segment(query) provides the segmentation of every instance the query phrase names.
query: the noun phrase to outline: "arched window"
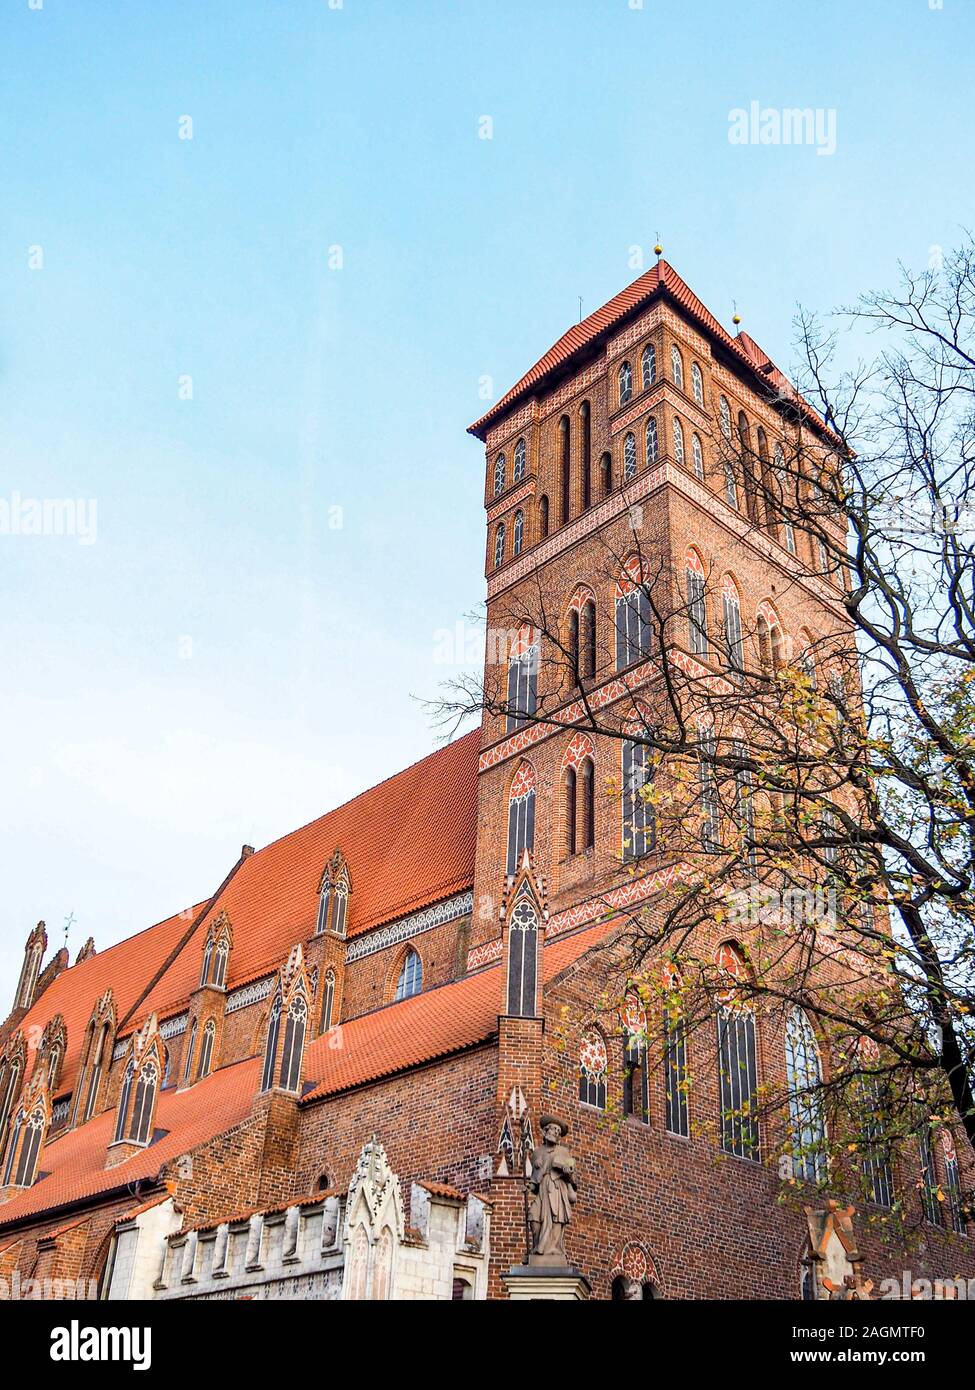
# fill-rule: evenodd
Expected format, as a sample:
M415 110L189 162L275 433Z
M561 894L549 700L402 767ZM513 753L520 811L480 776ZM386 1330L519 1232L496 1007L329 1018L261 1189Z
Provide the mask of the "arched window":
M512 781L509 796L506 872L510 876L515 876L525 850L532 852L534 848L535 799L536 778L534 768L531 763L523 762L518 769Z
M679 419L675 416L673 427L674 458L676 464L683 466L684 462L684 441L683 430Z
M730 440L732 436L731 414L729 404L726 397L722 395L720 398L719 409L721 430L726 439Z
M783 491L783 476L785 472L785 456L781 444L777 443L774 449L774 473L777 491ZM795 531L792 522L783 519L782 525L783 537L786 548L790 554L796 555L797 551Z
M657 424L655 417L650 416L646 422L645 435L646 456L648 466L657 463L659 452Z
M549 500L547 495L543 495L539 498L538 507L538 531L539 539L544 539L548 537L549 531Z
M942 1154L945 1172L945 1190L947 1198L948 1214L949 1220L955 1233L961 1235L966 1235L966 1222L957 1154L953 1136L946 1127L941 1132Z
M11 1061L5 1060L0 1069L0 1153L2 1153L6 1128L16 1100L20 1078L21 1066L19 1057Z
M618 370L618 394L620 406L627 404L632 399L632 371L629 361L623 361Z
M582 606L581 619L581 634L579 664L580 675L582 679L592 678L595 674L596 668L596 613L595 602L589 598Z
M709 645L705 593L705 577L702 563L696 551L688 551L685 573L687 596L688 626L688 645L691 653L705 658L709 657Z
M612 473L612 458L610 453L607 452L602 455L600 467L601 471L601 478L602 492L604 497L609 495L612 491L613 486Z
M671 1133L689 1138L689 1108L688 1101L689 1079L687 1060L687 1027L680 996L680 977L675 967L668 965L665 970L666 995L664 1017L664 1077L666 1093L666 1129Z
M183 1072L183 1083L187 1082L192 1074L192 1069L198 1025L198 1020L194 1018L190 1031L185 1053Z
M38 1160L47 1118L43 1106L35 1106L26 1120L16 1171L13 1177L13 1185L21 1187L30 1187L35 1180ZM24 1122L23 1111L18 1117L18 1130ZM16 1148L16 1134L10 1155L12 1159Z
M422 963L419 955L414 949L408 948L402 964L398 978L394 998L395 1002L407 999L422 991Z
M729 506L737 510L738 508L738 493L737 482L734 467L730 461L726 461L724 465L725 489L725 498Z
M25 1118L22 1109L17 1114L13 1124L7 1155L3 1178L3 1187L9 1185L13 1175L14 1163Z
M634 564L632 568L632 574L618 582L615 603L616 641L616 667L619 672L649 656L651 632L651 608L649 595L639 577L638 567Z
M757 1161L760 1157L759 1146L757 1056L754 1015L737 997L736 983L747 980L747 968L736 948L725 945L718 951L718 964L730 977L730 987L721 998L717 1016L721 1119L721 1145L725 1151L739 1157Z
M229 953L229 940L223 935L217 942L214 953L212 972L212 983L219 988L225 988L226 984Z
M580 765L578 786L581 820L579 840L579 849L584 852L594 847L595 831L595 788L594 765L591 758L585 758Z
M127 1063L118 1102L115 1136L115 1142L120 1142L124 1139L131 1089L135 1070L134 1061L131 1056Z
M796 1007L788 1016L785 1033L785 1054L793 1144L793 1175L805 1182L818 1183L826 1178L825 1126L822 1110L822 1075L819 1054L813 1029L804 1011Z
M208 935L205 946L201 968L200 985L205 985L209 981L210 966L214 948L214 944L212 936Z
M505 555L505 526L503 522L498 524L495 535L494 558L494 567L497 568L503 564Z
M320 1025L320 1032L325 1033L332 1027L334 1003L335 981L334 971L330 968L324 976L322 992L322 1001Z
M158 1068L154 1059L149 1059L141 1066L132 1113L132 1120L129 1136L133 1142L144 1145L148 1143L151 1137L151 1127L155 1104L158 1079Z
M866 1191L870 1200L882 1207L891 1208L893 1200L893 1179L886 1119L886 1101L879 1074L867 1070L859 1078L859 1097L861 1128L859 1145L862 1153L861 1166ZM864 1038L860 1043L859 1055L861 1066L870 1067L876 1060L880 1052L873 1040Z
M107 1023L99 1029L92 1060L87 1092L82 1117L82 1123L88 1122L94 1112L99 1092L102 1074L106 1059L105 1055L109 1042L109 1027Z
M494 471L494 495L496 496L504 491L506 480L506 462L505 455L502 453L497 456Z
M624 482L630 481L636 474L637 468L637 453L635 436L629 431L624 439L623 454L623 476Z
M672 345L671 352L671 356L672 378L675 385L679 388L683 389L683 361L679 350L676 345Z
M559 423L560 490L560 516L561 524L567 523L571 516L571 430L568 416L562 416Z
M539 643L532 639L533 634L523 634L517 642L508 663L507 696L507 732L512 732L521 727L535 714L537 698L537 679L539 660Z
M703 379L700 367L695 361L692 365L692 391L694 399L697 403L703 406L704 402Z
M644 1123L649 1123L650 1117L648 1068L647 1064L648 1036L646 1013L637 996L629 993L624 1001L623 1014L623 1114Z
M520 482L524 476L526 469L526 446L524 438L520 438L515 445L513 464L513 482Z
M538 947L539 920L535 905L523 881L521 889L509 922L508 945L507 1014L513 1017L535 1017L537 1006Z
M703 481L705 476L702 445L698 433L692 434L692 452L693 472L696 478Z
M325 931L327 926L330 897L330 884L326 875L323 881L319 897L318 912L316 922L315 934L320 935Z
M524 515L522 510L518 510L515 515L513 526L513 556L519 556L523 548L524 526Z
M64 1053L62 1045L57 1042L50 1049L48 1061L48 1088L51 1095L55 1095L57 1086L60 1076ZM0 1134L2 1134L2 1123L0 1123Z
M579 1096L581 1102L601 1110L606 1108L606 1078L608 1066L608 1056L605 1041L598 1031L594 1029L585 1032L582 1036L579 1057Z
M577 852L577 778L576 771L573 766L569 766L564 769L563 777L564 797L564 812L566 855L571 856Z
M334 934L340 937L345 937L349 895L349 885L344 877L340 877L332 883L332 895L333 899L331 929Z
M933 1224L943 1226L944 1220L942 1208L943 1204L939 1199L940 1192L931 1137L931 1130L926 1107L921 1110L918 1134L918 1151L921 1174L921 1198L925 1219Z
M648 344L644 347L641 358L642 389L647 389L654 383L656 375L656 366L655 349L652 344Z
M701 726L698 732L699 749L698 762L699 790L698 795L701 824L701 848L708 853L719 853L722 847L720 811L715 780L715 761L717 747L713 732Z
M739 596L736 588L730 577L726 576L723 582L722 589L723 621L725 642L728 660L733 674L736 678L740 678L744 670L744 653Z
M197 1071L197 1080L201 1080L208 1076L211 1070L215 1035L215 1022L211 1019L205 1025L202 1036L199 1060Z
M639 859L653 848L655 839L655 818L652 804L645 797L644 790L652 781L652 769L647 744L626 738L622 743L622 853L625 860Z
M299 992L294 995L288 1004L284 1041L282 1049L279 1085L286 1091L297 1091L300 1081L307 1016L307 1004L303 994Z
M274 1070L280 1026L280 1018L282 1006L282 998L279 986L270 1010L265 1048L264 1062L262 1076L261 1091L267 1091L271 1089L274 1079Z
M589 402L585 400L580 407L581 447L582 493L582 510L588 510L591 505L592 498L591 457L591 414Z

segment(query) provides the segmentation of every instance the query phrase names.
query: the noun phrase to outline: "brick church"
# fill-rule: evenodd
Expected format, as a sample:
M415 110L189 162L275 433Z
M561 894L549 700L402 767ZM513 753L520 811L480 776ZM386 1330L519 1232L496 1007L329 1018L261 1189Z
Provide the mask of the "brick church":
M577 1199L565 1235L568 1298L791 1299L858 1295L905 1266L873 1219L896 1199L920 1204L917 1154L900 1154L874 1182L873 1201L852 1206L821 1184L807 1202L782 1203L769 1120L732 1121L712 1053L671 1015L664 1059L640 1042L664 1027L637 998L608 1009L624 926L665 900L683 866L655 836L639 797L640 745L588 734L584 710L628 707L662 661L704 671L721 660L700 641L707 616L665 655L646 643L639 570L646 557L733 574L727 598L775 639L840 623L830 586L789 531L766 522L720 455L720 440L743 431L772 458L795 424L784 377L747 333L729 334L663 259L564 336L470 430L486 447L488 679L500 678L509 706L412 766L266 847L244 848L211 897L102 951L89 938L72 963L64 949L49 958L43 922L29 935L13 1008L0 1029L0 1290L81 1291L107 1299L500 1299L517 1296L529 1241L525 1175L546 1114L559 1118L576 1164ZM735 1024L735 1084L749 1096L767 1078L792 1081L791 1067L829 1068L803 1015L785 1027L751 1015ZM966 1215L950 1201L926 1222L911 1264L918 1274L975 1276ZM568 676L530 624L517 629L501 655L490 646L529 589L565 618ZM944 1133L928 1158L941 1191L972 1189L972 1154L963 1134ZM745 948L714 926L711 948L733 977ZM803 427L825 429L809 409Z

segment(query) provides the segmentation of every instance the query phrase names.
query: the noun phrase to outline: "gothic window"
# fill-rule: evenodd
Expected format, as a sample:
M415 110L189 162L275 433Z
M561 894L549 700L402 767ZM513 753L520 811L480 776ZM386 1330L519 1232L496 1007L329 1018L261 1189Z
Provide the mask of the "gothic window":
M748 758L748 750L744 743L736 740L732 746L733 752L739 764L735 772L736 817L741 837L741 852L743 860L754 875L757 871L757 862L755 842L754 777L750 768L745 765Z
M598 1031L591 1029L584 1033L581 1040L579 1059L579 1096L581 1102L601 1110L606 1108L606 1080L608 1065L608 1056L605 1041Z
M537 642L527 643L523 641L518 644L520 649L509 659L507 687L507 732L512 732L523 725L535 714L537 695L537 676L539 660L539 647Z
M725 396L720 397L719 409L721 430L726 439L730 440L732 436L731 416L729 404Z
M961 1235L966 1235L966 1223L962 1203L962 1194L958 1162L953 1135L945 1128L941 1133L942 1153L945 1171L945 1190L947 1198L948 1217L954 1231Z
M672 378L675 385L679 388L683 389L683 362L679 349L674 344L671 349L671 358Z
M513 526L513 556L519 556L523 548L524 528L524 515L522 510L518 510L515 515Z
M219 988L225 988L226 984L229 953L229 942L226 936L221 936L216 945L214 953L212 971L212 983Z
M133 1060L130 1056L126 1066L118 1103L115 1137L115 1142L121 1142L124 1137L127 1114L135 1068Z
M133 1105L130 1138L133 1142L144 1145L148 1143L151 1137L151 1128L154 1111L159 1072L156 1062L150 1058L141 1066Z
M701 369L696 362L692 364L692 391L694 399L697 403L703 406L704 402L703 379Z
M496 496L504 491L506 479L506 461L505 456L502 452L496 459L494 471L494 495Z
M203 1079L210 1074L212 1063L215 1034L215 1022L211 1019L205 1025L202 1036L199 1061L197 1069L197 1080Z
M601 465L602 492L604 497L608 496L612 491L613 487L612 472L612 458L610 452L602 454Z
M643 390L649 388L655 380L656 370L655 347L649 343L643 350L641 358L641 369Z
M923 1211L927 1221L940 1226L944 1224L942 1203L939 1199L940 1190L937 1177L930 1127L926 1115L922 1115L918 1137L918 1146L921 1175L921 1192Z
M623 1011L623 1114L647 1124L650 1119L647 1032L646 1013L636 995L626 995Z
M591 505L592 498L591 457L591 415L589 401L581 403L580 412L581 437L582 509L587 511Z
M686 1023L684 1013L676 1006L667 1008L664 1015L664 1076L666 1091L666 1127L668 1132L689 1138L688 1080Z
M214 948L214 944L212 936L208 935L203 956L200 979L200 986L205 985L209 979L210 966Z
M29 1116L25 1118L22 1110L18 1115L4 1179L5 1184L12 1180L14 1186L27 1187L32 1185L35 1179L38 1159L46 1122L45 1110L42 1105L38 1105L31 1112ZM20 1137L23 1130L18 1159L15 1172L11 1173L12 1164L17 1148L17 1141Z
M804 1011L796 1007L788 1017L785 1035L785 1054L793 1146L793 1174L804 1182L819 1183L827 1176L825 1147L826 1135L821 1096L822 1074L819 1053L812 1027Z
M695 432L692 436L692 454L693 472L696 478L703 481L705 476L702 444L698 435Z
M525 440L522 438L517 441L515 446L513 464L513 482L520 482L524 476L526 468L526 447Z
M297 1091L300 1080L307 1015L307 1003L302 993L296 993L288 1004L284 1041L282 1049L279 1084L285 1091Z
M14 1163L24 1122L23 1110L17 1112L12 1129L7 1155L3 1178L3 1187L10 1184L14 1169Z
M620 672L638 661L646 659L650 651L651 617L650 599L639 579L630 577L618 583L615 605L616 633L616 668Z
M725 488L725 497L729 506L736 510L738 509L738 493L737 482L734 468L731 462L726 462L724 466Z
M628 403L632 397L632 370L629 362L623 361L618 370L618 385L619 405L622 406Z
M646 423L645 436L646 456L648 466L657 462L659 451L657 425L655 417L650 416ZM635 444L634 446L634 466L635 464Z
M525 895L518 900L512 912L508 928L508 955L507 1012L510 1017L534 1017L536 1009L538 939L538 917L533 902Z
M592 758L585 758L580 765L578 789L582 821L578 847L583 851L594 848L595 816L595 789L594 766Z
M562 416L559 426L560 488L561 495L560 500L561 524L567 523L571 515L571 436L570 423L567 416Z
M880 1077L874 1072L867 1070L862 1073L858 1081L860 1124L861 1169L868 1198L878 1205L889 1209L893 1203L893 1178L885 1129L886 1102ZM877 1059L880 1051L872 1039L864 1038L859 1042L860 1067L870 1067Z
M701 821L701 843L705 852L718 853L721 849L720 817L715 774L714 760L716 756L716 744L713 734L703 728L699 733L700 752L698 756L699 802Z
M63 1046L57 1041L50 1049L48 1061L48 1085L49 1093L53 1096L60 1077L63 1055ZM2 1122L0 1122L0 1133L2 1133Z
M318 913L316 923L315 934L320 935L326 930L328 915L330 895L330 885L326 877L322 885L319 897Z
M731 578L726 577L723 585L722 600L725 644L729 663L733 674L739 679L744 670L744 651L739 596Z
M505 553L505 526L503 522L497 526L495 535L494 558L494 567L497 568L503 565Z
M198 1024L198 1020L194 1018L190 1031L186 1047L186 1052L184 1060L183 1075L183 1083L188 1082L192 1074L192 1068Z
M675 463L683 467L685 454L684 447L684 438L682 426L679 419L675 416L673 430L674 454Z
M566 853L569 857L577 853L577 778L576 771L573 765L565 768L563 776L564 796L564 809Z
M538 507L538 531L539 539L544 539L548 537L549 531L549 500L547 495L542 495L539 500Z
M98 1031L94 1054L92 1059L87 1091L82 1116L82 1123L87 1122L93 1114L97 1100L105 1059L105 1054L109 1044L109 1029L107 1023Z
M705 594L705 578L701 561L694 551L688 553L686 568L686 579L688 614L689 649L692 654L706 658L709 654L709 646Z
M727 1152L739 1157L755 1160L759 1159L759 1133L757 1113L758 1092L756 1038L754 1016L748 1008L721 1006L717 1018L721 1109L721 1146Z
M270 1090L274 1081L274 1069L280 1025L280 1018L282 1006L282 999L279 987L270 1010L267 1033L261 1087L262 1092Z
M533 851L534 845L535 797L535 770L529 762L521 764L512 782L509 797L507 852L506 872L510 877L516 873L525 850Z
M339 877L332 883L332 907L331 930L336 936L344 937L346 933L346 928L349 894L349 886L344 877Z
M635 436L629 431L624 439L623 454L623 476L624 482L631 480L636 475L637 467L637 453Z
M655 823L653 806L641 794L651 779L648 748L646 744L627 739L622 741L622 851L624 860L639 859L653 848L655 837Z
M2 1152L4 1138L7 1124L17 1098L17 1093L20 1077L20 1059L16 1057L13 1061L5 1060L0 1069L0 1152Z
M397 982L394 999L400 1001L411 997L422 991L422 962L417 952L409 947L404 958Z
M334 970L330 969L326 972L323 983L320 1032L327 1032L332 1026L334 1002L335 979Z
M28 939L22 968L15 999L15 1008L27 1009L31 1006L47 940L43 923L39 923Z

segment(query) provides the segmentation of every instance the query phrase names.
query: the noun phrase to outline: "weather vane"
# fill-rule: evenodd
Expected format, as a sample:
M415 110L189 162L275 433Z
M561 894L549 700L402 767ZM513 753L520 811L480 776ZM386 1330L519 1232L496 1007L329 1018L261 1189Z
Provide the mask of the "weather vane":
M736 326L741 324L741 318L737 311L737 305L736 300L733 299L733 314L732 321Z
M72 909L64 920L64 947L67 949L70 928L76 920Z

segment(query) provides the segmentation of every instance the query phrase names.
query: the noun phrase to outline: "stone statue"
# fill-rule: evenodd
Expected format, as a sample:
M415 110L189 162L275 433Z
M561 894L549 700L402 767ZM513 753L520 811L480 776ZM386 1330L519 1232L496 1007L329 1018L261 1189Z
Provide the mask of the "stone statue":
M528 1215L533 1241L529 1265L565 1268L570 1264L564 1247L564 1232L572 1217L572 1208L576 1201L575 1160L569 1149L561 1141L568 1132L568 1125L551 1116L543 1115L540 1121L543 1142L533 1149L528 1187Z

